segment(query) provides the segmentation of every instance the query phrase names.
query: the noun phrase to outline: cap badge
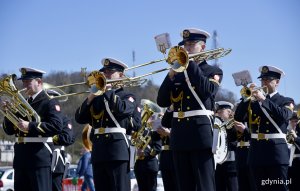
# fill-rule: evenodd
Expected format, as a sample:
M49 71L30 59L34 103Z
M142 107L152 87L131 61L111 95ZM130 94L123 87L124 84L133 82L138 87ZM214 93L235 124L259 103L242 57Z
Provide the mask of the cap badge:
M184 30L183 33L183 38L188 38L190 35L190 31L188 30Z
M268 73L269 72L269 68L267 66L263 66L262 69L262 71L260 72L264 73Z
M109 59L105 59L104 64L104 66L108 66L110 62Z
M26 69L24 68L21 69L21 74L24 75L26 74Z

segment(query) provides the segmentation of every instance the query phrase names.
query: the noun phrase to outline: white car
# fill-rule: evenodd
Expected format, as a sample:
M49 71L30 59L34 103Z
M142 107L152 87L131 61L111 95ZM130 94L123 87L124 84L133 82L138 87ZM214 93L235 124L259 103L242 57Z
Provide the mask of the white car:
M0 167L0 191L13 191L14 189L14 169L12 167L8 166L4 167Z

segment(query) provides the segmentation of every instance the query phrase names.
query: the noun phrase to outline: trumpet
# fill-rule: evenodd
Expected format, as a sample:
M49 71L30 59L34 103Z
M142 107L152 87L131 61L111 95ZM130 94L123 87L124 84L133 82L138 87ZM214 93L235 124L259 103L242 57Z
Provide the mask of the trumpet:
M245 99L243 100L247 100L251 99L253 101L256 99L253 96L252 92L257 91L261 91L263 94L264 95L266 96L268 93L268 91L267 86L257 87L253 87L253 88L245 86L240 90L240 92L241 96Z
M226 121L221 124L221 127L225 127L227 129L232 129L233 125L234 127L234 122L235 122L234 118L230 118L230 119Z

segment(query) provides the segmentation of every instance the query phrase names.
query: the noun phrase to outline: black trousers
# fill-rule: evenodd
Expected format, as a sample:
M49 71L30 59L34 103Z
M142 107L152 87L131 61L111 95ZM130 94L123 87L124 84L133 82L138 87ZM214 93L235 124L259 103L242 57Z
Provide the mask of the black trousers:
M139 168L136 164L134 170L136 178L138 185L138 187L140 191L156 191L157 185L157 171L146 171L143 169ZM142 167L144 166L139 166Z
M300 161L298 157L296 161L294 158L294 160L291 167L289 167L288 172L288 181L290 181L288 185L289 189L289 191L298 191L300 187Z
M176 176L174 170L172 170L162 169L161 172L163 182L164 186L164 191L177 191Z
M251 175L251 172L248 166L243 166L245 167L238 167L237 169L238 183L239 191L254 191L255 189L255 182L253 178L253 175Z
M217 164L216 171L215 170L216 186L216 191L238 191L238 183L237 172L235 171L231 171L231 169L230 165L235 165L235 161L227 161L229 162L225 162L222 164Z
M52 190L52 180L51 167L41 167L43 168L23 169L14 168L15 173L14 180L14 185L15 191L48 191Z
M63 173L53 173L52 176L52 191L62 191L62 185L63 177Z
M173 151L173 157L177 183L179 191L215 191L215 179L214 160L213 155L210 148L205 150L183 151Z
M93 163L93 172L95 188L96 191L129 191L130 189L130 182L128 168L128 162L130 161L106 161L108 162L103 162Z
M254 179L256 188L255 189L259 191L287 191L288 189L288 185L287 187L288 181L287 179L288 165L273 165L271 166L251 166L250 169L252 172Z

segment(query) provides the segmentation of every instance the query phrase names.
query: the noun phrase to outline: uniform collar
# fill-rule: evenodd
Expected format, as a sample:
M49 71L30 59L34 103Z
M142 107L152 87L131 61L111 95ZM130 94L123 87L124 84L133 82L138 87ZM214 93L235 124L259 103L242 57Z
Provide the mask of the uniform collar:
M43 89L41 90L35 94L31 96L33 100L39 95L37 94L41 94L39 93L43 91Z
M277 95L278 91L276 91L274 92L270 94L269 95L271 99L276 93Z

